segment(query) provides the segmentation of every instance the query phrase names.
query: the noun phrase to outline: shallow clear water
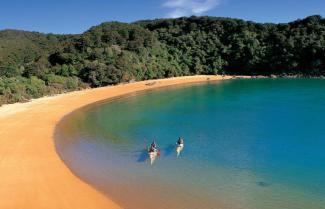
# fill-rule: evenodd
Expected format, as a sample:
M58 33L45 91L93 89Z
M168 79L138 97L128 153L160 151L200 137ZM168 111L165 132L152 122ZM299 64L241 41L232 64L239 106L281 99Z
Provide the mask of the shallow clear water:
M205 84L173 87L129 95L125 97L92 105L75 112L65 118L57 128L56 142L58 153L74 173L108 195L125 208L139 208L198 209L230 208L257 209L325 209L325 80L317 79L257 79L255 80L236 80ZM161 151L161 155L151 166L144 148L155 138ZM178 158L174 146L178 136L185 137L185 147Z

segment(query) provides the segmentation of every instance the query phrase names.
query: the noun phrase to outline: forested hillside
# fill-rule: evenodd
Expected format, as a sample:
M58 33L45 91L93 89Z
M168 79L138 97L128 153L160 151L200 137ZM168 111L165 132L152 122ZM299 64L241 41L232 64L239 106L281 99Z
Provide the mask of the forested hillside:
M80 35L57 35L11 30L0 31L0 104L27 100L45 95L89 87L97 87L135 80L139 80L186 75L204 74L279 75L319 76L325 75L325 19L319 16L313 16L285 24L260 24L236 19L209 17L195 17L172 19L164 19L141 21L130 24L114 22L108 22L92 28Z

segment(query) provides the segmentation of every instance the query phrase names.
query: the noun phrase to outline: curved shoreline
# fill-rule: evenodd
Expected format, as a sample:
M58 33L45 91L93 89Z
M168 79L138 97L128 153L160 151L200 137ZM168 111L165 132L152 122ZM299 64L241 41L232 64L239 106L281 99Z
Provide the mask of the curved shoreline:
M1 143L0 150L0 208L31 208L35 209L40 208L54 209L58 208L63 209L77 208L82 209L93 208L120 208L117 204L95 189L75 176L63 162L56 152L54 141L54 135L55 127L62 118L73 111L85 106L89 104L135 92L174 85L201 82L222 80L234 78L231 76L189 76L185 77L181 77L138 82L94 89L86 90L63 94L56 96L37 99L27 103L19 104L6 105L0 108L0 139Z

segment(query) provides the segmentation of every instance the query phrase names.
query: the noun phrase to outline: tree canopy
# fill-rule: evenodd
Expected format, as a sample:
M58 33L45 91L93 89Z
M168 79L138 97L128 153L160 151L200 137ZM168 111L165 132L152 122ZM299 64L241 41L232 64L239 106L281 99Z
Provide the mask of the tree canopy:
M115 22L107 22L91 28L83 34L75 35L58 35L12 30L6 30L0 31L0 104L22 101L50 94L90 87L94 87L117 84L122 82L187 75L203 74L268 75L274 74L278 75L325 76L325 19L320 16L312 16L284 24L262 24L238 19L209 17L197 17L193 16L174 19L162 19L139 21L131 24Z

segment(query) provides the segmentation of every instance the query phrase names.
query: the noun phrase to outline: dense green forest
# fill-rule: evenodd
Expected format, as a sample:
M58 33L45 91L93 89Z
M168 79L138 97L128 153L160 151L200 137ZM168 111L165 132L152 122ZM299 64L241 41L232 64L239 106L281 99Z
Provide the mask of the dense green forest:
M129 24L116 22L108 22L91 28L83 34L75 35L59 35L11 30L0 31L0 104L22 101L47 95L84 88L117 84L122 82L187 75L204 74L260 75L303 76L325 76L325 20L320 16L311 16L304 19L284 24L261 24L238 19L209 17L186 17L175 19L162 19L141 21Z

